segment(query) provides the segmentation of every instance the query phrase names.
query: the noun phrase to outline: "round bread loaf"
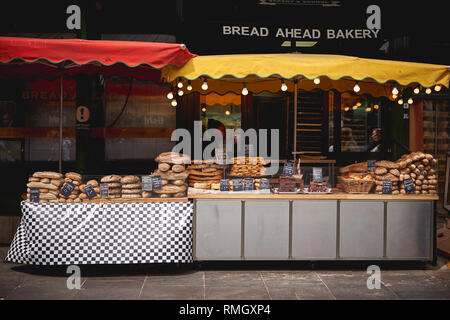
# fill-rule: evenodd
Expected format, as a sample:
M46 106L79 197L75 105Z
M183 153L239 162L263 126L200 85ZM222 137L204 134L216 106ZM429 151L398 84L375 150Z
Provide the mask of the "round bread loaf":
M105 183L107 183L120 182L121 178L121 176L112 174L113 175L108 175L101 178L100 182Z
M168 171L171 167L170 164L166 163L159 163L158 165L158 169L163 172L164 172Z
M184 164L177 164L172 166L172 171L176 173L179 173L185 171L185 167Z
M140 189L122 189L122 194L139 194L143 191Z
M169 185L162 186L162 188L158 190L152 190L156 193L161 194L171 194L175 193L184 192L187 188L187 186L186 185L178 186L167 184Z
M105 183L108 185L109 189L116 188L121 188L122 184L119 182L114 182L110 183Z
M120 183L121 181L122 185L126 184L135 183L139 182L140 180L138 176L134 176L130 175L129 176L125 176L121 178Z
M142 183L138 182L139 183L132 183L126 184L122 184L122 189L138 189L142 188Z

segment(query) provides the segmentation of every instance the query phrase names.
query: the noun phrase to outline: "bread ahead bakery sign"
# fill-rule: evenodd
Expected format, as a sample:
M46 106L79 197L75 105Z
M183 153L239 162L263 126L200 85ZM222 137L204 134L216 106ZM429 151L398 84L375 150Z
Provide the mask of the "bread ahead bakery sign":
M291 46L291 40L296 46L305 47L311 47L321 40L344 40L359 39L363 40L372 39L377 39L380 37L381 23L381 8L377 5L368 5L363 15L364 22L360 28L316 28L287 26L268 26L240 24L223 24L221 27L221 32L224 37L243 37L256 39L259 38L263 39L266 38L281 40L281 46ZM339 1L301 1L289 0L285 1L281 0L276 1L274 0L261 0L260 4L269 5L306 5L321 5L325 7L339 6ZM352 17L353 21L358 21L357 17Z

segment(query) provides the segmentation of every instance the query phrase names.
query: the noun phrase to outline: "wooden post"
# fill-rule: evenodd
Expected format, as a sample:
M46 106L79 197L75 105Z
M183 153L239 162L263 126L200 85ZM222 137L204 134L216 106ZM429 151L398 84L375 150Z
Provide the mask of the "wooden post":
M294 79L294 111L293 109L294 115L293 119L294 123L293 126L294 134L293 138L294 144L293 148L294 162L296 162L297 156L297 108L298 92L297 94L298 80L296 79Z
M63 132L63 73L61 70L60 79L60 98L59 119L59 173L62 173L62 160L63 136L62 138Z

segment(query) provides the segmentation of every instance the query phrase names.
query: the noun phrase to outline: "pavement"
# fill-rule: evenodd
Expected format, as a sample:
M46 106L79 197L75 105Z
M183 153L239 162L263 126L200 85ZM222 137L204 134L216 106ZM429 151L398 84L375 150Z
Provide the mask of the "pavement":
M374 299L391 300L417 299L450 300L450 269L447 265L449 260L439 259L438 266L412 267L408 264L401 269L381 268L379 289L368 289L367 282L369 275L365 266L354 266L347 263L313 269L300 265L267 263L263 262L238 264L226 263L218 263L210 265L123 265L81 266L80 288L69 289L67 285L68 280L67 267L57 266L29 266L3 262L9 247L0 247L0 300L120 300L132 299L155 300L358 300L370 300Z

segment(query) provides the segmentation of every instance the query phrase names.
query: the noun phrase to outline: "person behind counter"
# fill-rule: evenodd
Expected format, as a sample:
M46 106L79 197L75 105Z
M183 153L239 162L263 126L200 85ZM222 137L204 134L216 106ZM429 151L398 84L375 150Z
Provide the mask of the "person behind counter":
M383 132L381 128L377 128L373 129L371 137L373 141L368 147L367 151L370 152L374 152L378 153L378 160L388 160L388 155L389 149L388 144L386 140L383 135Z

